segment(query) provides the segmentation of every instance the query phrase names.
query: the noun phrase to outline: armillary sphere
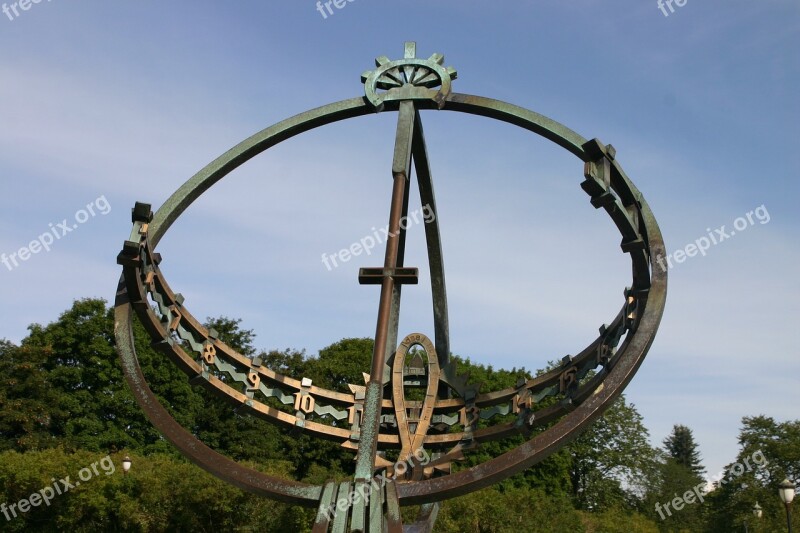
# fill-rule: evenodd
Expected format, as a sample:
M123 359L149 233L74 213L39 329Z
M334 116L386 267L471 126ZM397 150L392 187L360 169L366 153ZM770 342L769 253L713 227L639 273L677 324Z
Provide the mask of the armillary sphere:
M362 74L365 96L328 104L284 120L248 138L209 164L185 183L153 214L149 205L138 202L132 210L133 229L117 261L124 268L117 294L115 336L127 382L150 420L183 454L212 474L254 494L318 509L314 531L403 531L399 506L421 504L420 516L405 531L430 531L441 501L487 487L536 464L572 440L607 409L633 377L653 341L663 313L667 284L667 271L653 267L653 258L665 256L663 239L650 207L619 165L613 146L586 139L560 124L534 112L494 99L451 92L456 70L445 66L442 54L417 59L415 43L406 43L404 59L376 58L376 69ZM282 141L326 124L379 112L398 112L392 171L393 184L384 265L359 270L359 283L381 286L372 363L364 384L350 384L348 393L323 389L304 376L284 376L231 348L197 321L164 279L156 246L172 224L199 196L234 169ZM434 318L434 337L415 332L397 340L402 285L418 283L418 269L404 266L406 228L401 222L408 212L412 163L422 204L438 214L420 112L431 109L468 113L514 124L552 141L585 162L582 186L595 208L604 208L622 235L621 248L631 259L632 278L617 316L600 328L599 336L575 356L566 356L556 368L504 390L481 391L449 361L450 348L447 301L438 216L425 225ZM158 348L187 373L192 380L218 394L240 410L282 426L334 441L355 452L355 475L351 481L313 485L277 478L242 466L204 445L172 418L151 392L138 365L131 325L134 310ZM522 445L476 466L454 468L476 445L521 434L527 437Z

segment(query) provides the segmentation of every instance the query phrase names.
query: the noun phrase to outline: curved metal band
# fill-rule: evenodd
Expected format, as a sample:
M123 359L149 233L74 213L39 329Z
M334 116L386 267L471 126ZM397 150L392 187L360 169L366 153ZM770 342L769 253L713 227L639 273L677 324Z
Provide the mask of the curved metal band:
M546 432L499 457L464 471L448 476L397 486L398 494L403 505L431 502L471 492L490 485L531 466L565 445L603 412L625 387L641 363L653 340L663 313L667 282L666 272L650 268L649 257L664 255L664 246L660 231L649 207L618 165L614 161L617 200L604 205L620 228L635 227L630 220L618 215L619 207L636 204L641 215L640 223L644 240L643 249L631 252L634 272L634 285L647 293L640 300L642 315L636 317L637 327L631 331L620 349L620 358L591 396L574 411ZM115 304L115 336L124 371L135 397L155 426L180 450L207 471L245 490L289 502L311 506L317 506L323 487L283 480L243 467L207 447L172 419L147 386L138 363L131 330L131 308L124 279L121 279ZM311 129L338 121L365 115L374 111L363 96L330 104L294 116L257 133L220 156L187 181L160 207L150 225L149 238L154 249L172 224L200 195L233 170L272 146ZM587 162L593 158L584 148L587 141L575 132L544 116L517 106L489 98L454 93L448 96L444 109L484 116L516 125L545 137ZM437 108L436 103L419 101L417 107ZM398 102L386 101L385 109L396 109Z
M566 417L545 432L524 443L515 449L475 467L448 476L398 486L398 495L403 505L412 505L451 498L490 486L535 464L566 445L579 435L581 431L599 417L621 393L640 366L653 341L664 311L667 283L667 272L654 268L647 306L637 328L632 337L627 339L625 352L606 378L590 397ZM665 254L661 233L649 207L644 203L643 209L648 230L651 254L657 257Z
M181 186L156 212L150 228L151 242L154 248L174 221L204 192L223 177L252 158L273 146L297 135L318 127L339 121L369 114L375 111L362 96L329 104L303 113L280 122L257 133L235 146L210 163ZM585 161L586 156L582 146L587 140L568 128L542 115L502 101L467 94L453 93L448 97L445 109L485 116L517 125L534 132L558 144ZM387 101L385 106L386 110L396 110L398 102ZM437 108L433 102L418 102L418 107Z
M127 300L137 312L138 318L155 343L154 347L164 354L191 378L239 409L275 424L291 427L299 425L297 416L276 409L233 388L227 383L240 382L254 392L259 390L266 396L282 396L260 388L258 377L278 387L290 389L288 399L302 391L317 399L327 400L329 405L316 412L321 415L336 413L330 403L338 403L352 409L356 402L353 394L345 394L316 387L303 387L300 381L279 374L261 365L253 367L251 361L212 336L193 316L163 278L154 253L149 245L146 230L141 226L137 232L140 244L122 260ZM581 352L550 371L517 386L476 396L474 407L487 408L488 416L480 415L484 419L503 414L502 410L492 411L492 405L520 403L523 397L534 399L553 395L564 383L565 373L574 372L578 378L605 361L604 367L612 366L622 351L613 356L612 351L618 340L629 328L626 318L629 307L627 303L610 325L601 329L601 335ZM342 442L349 449L356 445L350 442L351 430L304 419L301 424L307 432L321 438ZM534 410L529 407L525 417L534 416L534 422L527 424L529 428L550 423L571 410L571 406L559 404ZM506 437L519 431L514 422L472 430L472 438L478 442ZM462 433L447 432L443 434L426 435L425 445L434 447L457 443L466 436ZM569 394L575 403L581 403L606 375L606 367L594 378ZM458 412L466 405L463 397L435 400L434 411L447 413ZM228 374L232 381L225 382L204 370L198 358ZM380 433L378 446L385 448L399 445L398 435ZM392 399L384 399L382 408L392 411ZM171 337L173 333L188 344L172 342ZM148 300L157 304L158 312L150 308ZM228 359L219 367L214 359Z
M161 404L149 388L138 364L131 325L131 309L124 287L124 280L121 280L115 303L115 336L126 379L137 401L155 427L173 443L180 452L207 471L221 479L249 492L289 503L311 506L317 505L322 493L322 487L280 479L243 466L210 448L177 423Z

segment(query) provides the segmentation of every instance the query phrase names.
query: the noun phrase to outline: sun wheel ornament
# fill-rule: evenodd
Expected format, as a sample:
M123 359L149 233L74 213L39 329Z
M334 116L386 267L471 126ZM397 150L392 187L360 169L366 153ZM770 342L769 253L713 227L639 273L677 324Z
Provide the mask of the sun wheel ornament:
M430 530L440 501L489 486L534 465L565 445L605 411L633 377L653 341L663 313L667 284L666 270L652 267L665 253L662 236L650 208L620 166L613 146L584 138L559 123L531 111L494 99L451 92L456 73L438 53L419 60L414 43L406 43L403 60L376 59L376 69L362 74L366 95L309 110L260 131L225 153L182 185L154 214L149 204L137 203L132 211L133 228L117 259L123 270L115 305L115 335L123 369L133 393L153 424L188 458L216 476L253 493L291 503L318 508L314 531L402 531L399 506L423 504L414 531ZM224 344L214 330L206 329L189 311L182 296L168 285L155 247L174 221L206 190L240 165L282 141L329 123L379 112L397 112L398 119L393 162L388 238L383 266L360 268L359 284L380 286L372 365L364 371L364 383L349 383L349 393L321 388L304 376L284 376ZM548 372L504 390L482 390L451 362L447 298L437 207L420 111L430 109L475 114L517 125L560 145L583 162L583 188L593 207L604 210L621 233L621 251L631 259L631 284L622 290L620 312L600 327L596 340ZM137 362L131 324L135 312L158 349L182 369L190 379L231 403L233 409L334 442L353 452L356 464L352 481L314 485L281 479L244 467L204 445L166 413L149 388ZM434 321L432 335L413 333L397 337L403 285L418 283L418 269L404 265L405 231L400 221L407 216L412 173L416 178L420 200L434 215L425 226ZM483 443L520 435L527 437L519 447L470 468L461 461Z

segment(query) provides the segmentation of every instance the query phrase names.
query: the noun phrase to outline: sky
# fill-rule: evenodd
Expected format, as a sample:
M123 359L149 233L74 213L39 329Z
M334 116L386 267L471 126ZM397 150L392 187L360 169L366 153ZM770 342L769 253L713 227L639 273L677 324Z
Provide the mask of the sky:
M504 100L548 116L584 136L615 145L617 158L651 206L671 254L705 237L727 235L700 255L672 257L665 314L655 344L625 394L641 413L657 447L677 423L692 428L709 476L735 460L742 416L766 415L779 420L797 419L800 402L800 300L798 228L800 113L800 4L795 0L690 0L661 9L655 0L501 2L354 0L319 11L314 0L213 2L119 2L44 0L0 11L0 251L9 262L0 264L1 337L19 343L31 323L49 323L81 297L101 297L112 303L120 269L114 260L130 230L130 208L139 200L157 207L198 170L251 134L307 109L363 95L360 73L374 68L375 57L402 58L404 41L416 41L420 58L439 52L459 71L452 90ZM534 370L584 348L620 310L631 265L619 248L619 235L606 213L593 209L581 188L583 162L544 139L504 123L446 111L422 112L438 204L448 289L452 351L480 364ZM386 225L391 191L391 166L396 114L381 113L330 125L284 142L237 169L195 202L159 243L163 273L197 318L233 316L255 332L258 348L318 350L344 337L373 337L379 290L356 283L359 267L382 265L382 250L326 267L324 260ZM418 331L434 337L423 227L411 224L406 265L421 267L420 285L404 289L400 336ZM414 187L410 210L422 209Z

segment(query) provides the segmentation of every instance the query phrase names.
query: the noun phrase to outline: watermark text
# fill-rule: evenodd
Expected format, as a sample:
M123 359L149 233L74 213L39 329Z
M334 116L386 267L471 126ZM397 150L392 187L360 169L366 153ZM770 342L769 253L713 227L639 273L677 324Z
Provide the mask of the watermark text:
M706 229L707 235L703 236L688 244L684 247L664 256L659 254L655 260L664 273L676 265L685 262L687 258L691 258L698 255L705 256L712 245L718 245L750 227L755 225L756 220L762 225L770 222L771 218L766 206L762 205L740 217L736 218L733 223L733 229L729 229L724 225L712 231L710 227Z
M385 487L387 483L394 482L396 478L402 477L413 468L421 468L428 464L431 460L431 456L423 449L418 449L405 460L400 460L395 463L391 469L391 474L387 475L381 473L368 482L361 483L357 483L353 489L346 495L342 494L338 495L337 501L320 512L331 522L339 512L343 512L363 500L366 505L369 501L371 491L376 491Z
M98 214L105 215L111 211L111 206L104 194L86 205L85 209L79 209L74 215L74 220L73 224L67 218L56 224L50 223L48 231L41 234L27 245L22 247L18 250L9 254L4 253L0 254L0 262L10 271L20 266L20 263L28 260L34 255L44 251L49 252L55 241L61 239Z
M344 248L333 254L329 255L325 253L322 254L322 262L329 272L338 267L340 263L346 263L351 259L364 253L371 255L372 251L376 246L381 244L390 237L395 237L394 233L390 232L388 225L379 229L372 227L372 234L364 237L350 245L348 248ZM399 223L401 230L406 230L412 221L417 224L423 222L427 224L435 220L436 216L434 210L427 204L418 210L412 212L401 218Z
M352 0L328 0L326 1L317 1L316 6L317 11L320 13L323 19L327 19L329 15L332 16L335 12L333 9L334 6L338 10L342 9L349 3L355 2Z
M53 499L79 486L82 481L89 481L95 476L99 476L101 470L107 477L115 472L115 466L110 456L107 455L98 461L94 462L90 465L81 469L78 474L79 480L71 481L71 475L58 480L51 478L52 484L45 487L14 503L8 504L7 502L0 504L0 510L8 522L22 514L27 513L31 508L40 506L44 503L48 507Z
M663 14L666 17L675 12L675 8L673 4L679 7L683 7L687 4L688 0L657 0L657 5L659 9ZM666 10L669 9L669 12Z
M43 0L19 0L10 4L4 2L0 8L10 21L13 21L21 15L20 11L26 11L30 10L33 4L39 4ZM52 0L46 0L49 2Z
M758 468L763 468L768 466L768 461L761 450L758 450L750 456L744 458L743 463L737 463L733 465L727 470L728 475L726 478L723 472L717 475L714 480L708 479L700 483L691 489L686 491L683 495L674 494L674 498L665 504L655 503L655 509L662 521L668 516L672 516L673 509L676 512L681 511L687 505L691 505L697 502L704 503L705 488L713 483L712 481L722 485L732 480L741 476L746 472L751 472L754 468L750 461Z

